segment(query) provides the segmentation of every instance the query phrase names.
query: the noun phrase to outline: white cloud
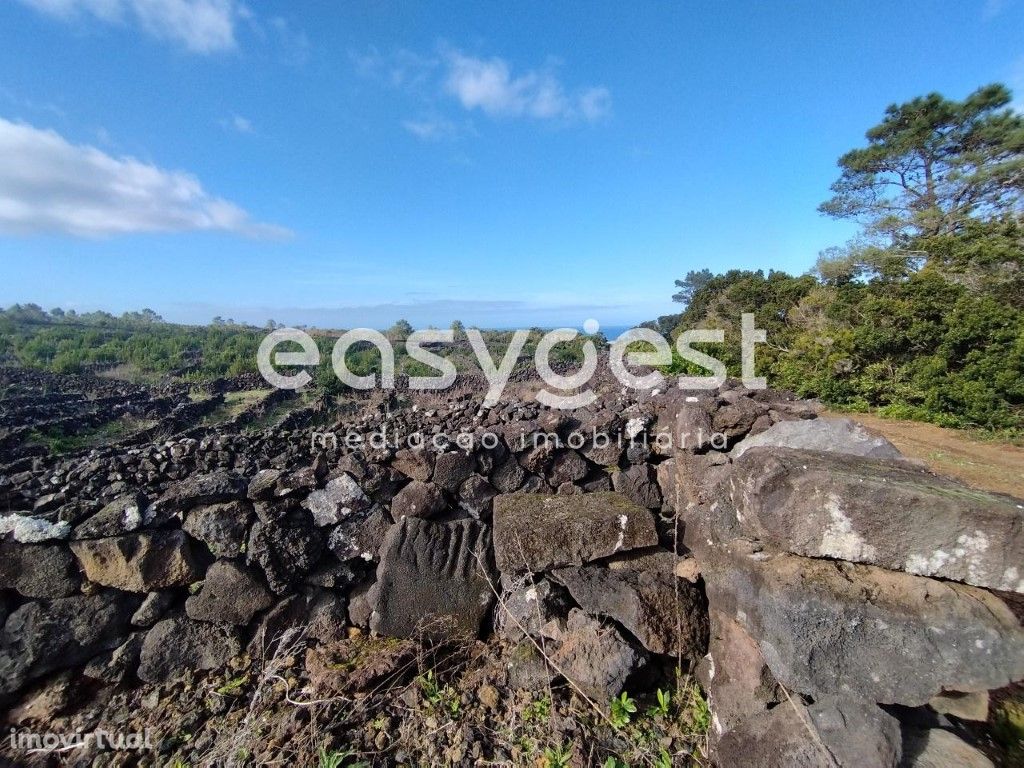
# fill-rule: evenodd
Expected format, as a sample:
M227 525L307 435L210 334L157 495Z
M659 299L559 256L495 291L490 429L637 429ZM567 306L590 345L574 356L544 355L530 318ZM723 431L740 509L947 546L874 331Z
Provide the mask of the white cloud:
M0 232L16 234L56 233L87 237L101 237L131 233L156 232L221 231L256 238L278 238L291 234L283 228L255 221L235 203L210 195L193 175L179 171L168 171L130 157L114 157L94 147L70 143L58 133L0 118Z
M350 50L349 55L360 75L378 80L391 87L415 91L425 86L438 65L438 61L433 58L424 57L406 49L400 49L390 54L384 55L376 48L372 46L364 52Z
M549 70L530 70L514 76L509 64L501 58L480 59L457 51L449 51L446 58L448 69L444 87L468 110L478 109L493 117L516 117L527 116L539 119L581 119L591 122L601 119L609 113L611 105L611 95L606 87L589 87L574 95L568 94L560 81Z
M251 134L255 132L254 126L249 119L234 113L231 117L220 120L220 126L226 130L231 130L243 134Z
M237 20L250 16L248 10L237 0L19 0L40 12L65 21L73 21L84 16L91 16L102 22L112 24L136 23L151 36L176 42L197 53L209 53L234 49L236 45L235 32Z
M459 132L457 127L453 122L443 118L429 117L416 120L404 120L402 124L403 128L416 137L426 141L436 141L455 137Z

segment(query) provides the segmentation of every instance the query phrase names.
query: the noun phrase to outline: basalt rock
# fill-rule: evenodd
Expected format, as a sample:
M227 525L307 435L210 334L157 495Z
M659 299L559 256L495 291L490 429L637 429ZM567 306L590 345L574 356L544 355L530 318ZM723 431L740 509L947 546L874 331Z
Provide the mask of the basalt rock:
M68 597L78 592L81 581L74 557L64 544L19 544L13 541L0 543L0 589L13 589L24 597L49 599Z
M564 566L580 565L621 552L655 545L658 541L653 514L617 493L597 493L578 496L556 496L523 494L500 495L494 499L494 548L497 565L502 572L541 572Z
M773 674L790 689L813 696L857 694L870 702L919 706L944 689L967 692L994 689L1024 677L1024 630L1012 612L995 596L978 588L860 565L761 552L739 541L703 559L708 598L713 608L734 617L756 639Z
M78 560L87 579L95 583L130 592L148 592L187 584L198 579L200 574L184 532L179 530L136 533L112 538L83 540L71 542L71 549Z
M56 670L78 665L99 654L122 644L127 636L129 619L139 603L138 598L113 591L103 591L93 595L81 595L40 602L28 602L7 616L0 642L0 701L23 686L27 681Z
M338 477L329 481L323 490L313 491L302 504L312 512L314 524L321 527L335 525L345 518L355 513L368 509L371 503L363 490L350 475L343 473Z
M238 557L241 553L244 547L248 530L254 519L254 513L252 505L245 501L233 501L225 503L198 507L188 511L182 527L192 537L203 542L214 556L224 558Z
M739 528L748 538L756 538L794 554L859 562L1001 590L1024 592L1024 501L975 490L954 481L934 476L919 468L878 459L780 448L753 448L736 460L730 482L730 494Z
M218 560L207 570L202 587L199 593L188 598L185 603L185 611L190 618L208 622L241 625L247 625L256 613L269 607L273 602L272 596L257 573L229 560Z
M104 506L100 511L75 527L72 535L72 539L88 539L118 536L135 531L143 525L147 501L143 494L131 493L120 497Z
M406 516L390 529L383 547L375 584L369 598L373 610L370 625L375 632L396 637L463 635L478 637L485 617L489 614L497 584L490 553L491 535L489 526L472 520L437 523Z
M864 427L849 419L832 419L821 418L810 420L784 421L775 424L761 433L747 437L736 445L730 454L735 460L752 447L776 447L837 453L883 459L901 459L902 455L894 445L882 436L873 434Z
M599 701L604 702L617 695L626 687L628 681L646 664L647 658L644 651L635 647L611 624L602 622L577 609L572 609L569 614L566 630L561 642L552 655L552 662L587 695Z
M141 648L138 676L141 680L151 683L160 683L180 677L188 671L217 669L240 652L241 648L236 630L222 626L193 620L185 617L163 619L147 632Z
M628 630L652 653L696 659L704 655L707 645L707 614L702 591L689 582L678 581L673 572L663 572L640 570L612 570L599 566L557 569L550 576L566 588L574 600L589 614L611 617Z
M438 486L431 483L414 480L395 495L391 505L392 516L397 520L406 517L430 518L435 516L446 509L447 503Z

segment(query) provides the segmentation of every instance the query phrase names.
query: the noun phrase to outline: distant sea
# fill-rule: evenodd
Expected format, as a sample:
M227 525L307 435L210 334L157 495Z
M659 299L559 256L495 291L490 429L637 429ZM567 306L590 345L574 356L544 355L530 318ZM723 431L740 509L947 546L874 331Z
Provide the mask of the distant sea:
M609 341L614 341L619 336L629 330L638 326L630 325L622 325L618 326L602 326L599 331L604 334Z

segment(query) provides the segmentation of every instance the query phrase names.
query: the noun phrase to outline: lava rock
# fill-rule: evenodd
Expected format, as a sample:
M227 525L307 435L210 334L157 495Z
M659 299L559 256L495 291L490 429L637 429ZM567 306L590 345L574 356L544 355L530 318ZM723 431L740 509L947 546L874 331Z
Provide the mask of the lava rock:
M248 529L254 518L253 506L245 501L231 501L224 503L198 507L189 511L183 524L183 529L194 538L203 542L214 556L221 558L230 558L240 555L244 546Z
M1000 590L1024 592L1024 525L1024 500L977 490L918 468L881 459L780 448L755 448L744 453L733 465L730 486L739 529L749 538L758 538L794 554L867 563L914 574L932 576Z
M657 545L658 540L653 514L617 493L599 493L576 496L537 495L517 493L497 496L494 501L494 546L497 565L502 572L541 572L563 566L579 565L620 552Z
M437 486L431 483L414 480L395 495L391 505L391 514L396 521L406 517L430 518L436 516L447 508L447 504L441 491Z
M458 635L477 637L492 605L497 581L490 556L491 536L489 525L470 520L436 523L406 516L392 527L386 538L377 572L377 582L371 590L369 600L373 608L370 626L376 633L403 638L414 637L421 633L435 637Z
M13 589L24 597L50 599L68 597L78 592L81 582L75 559L64 544L19 544L13 540L0 544L0 589Z
M188 598L185 603L186 614L193 619L208 622L247 625L256 613L269 607L273 602L273 598L257 573L229 560L218 560L207 570L202 587L199 593Z
M184 532L179 530L144 532L111 538L82 540L71 542L71 549L78 560L87 579L95 583L131 592L148 592L187 584L198 579L200 575Z
M628 641L619 630L609 624L604 624L578 609L573 609L568 616L566 631L560 644L552 655L553 664L585 694L599 701L604 702L619 694L633 675L647 663L646 654Z
M136 531L142 526L147 503L146 497L137 493L131 493L122 496L107 504L94 515L74 528L72 539L88 539L118 536Z
M190 671L217 669L240 652L241 647L236 631L231 628L190 619L185 617L163 619L147 632L141 648L138 678L149 683L163 683L180 677Z

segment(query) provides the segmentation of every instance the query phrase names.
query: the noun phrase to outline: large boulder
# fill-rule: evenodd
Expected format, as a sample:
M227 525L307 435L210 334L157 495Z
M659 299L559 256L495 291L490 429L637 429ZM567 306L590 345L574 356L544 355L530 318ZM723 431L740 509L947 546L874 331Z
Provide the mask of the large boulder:
M606 492L581 495L560 495L514 494L497 496L494 501L494 537L495 557L499 569L504 572L540 572L563 566L580 565L621 552L655 545L658 541L654 518L650 511L635 504L619 494Z
M474 637L479 635L482 623L490 611L497 583L490 556L491 536L489 525L471 520L462 520L446 523L435 523L407 516L391 527L385 540L377 573L377 581L370 592L369 601L373 611L370 627L378 633L398 637L463 635Z
M176 617L160 621L146 633L141 649L138 677L147 683L160 683L175 679L190 671L217 669L240 652L241 646L235 629L209 623L196 621L185 617Z
M703 565L709 602L717 610L736 619L757 642L774 676L789 689L812 696L856 694L862 698L879 703L919 706L944 689L968 692L999 688L1024 677L1024 632L1014 614L996 596L976 588L867 566L764 552L746 542L736 541L727 547L705 552Z
M651 572L643 570L622 569L612 570L599 566L557 569L550 576L565 587L572 597L587 613L610 617L626 628L651 652L695 659L706 652L708 627L706 607L702 590L688 582L677 580L673 572Z
M99 654L117 647L123 643L129 632L129 620L139 604L140 598L112 591L102 591L89 596L81 595L40 602L28 602L7 616L0 642L0 701L23 686L27 681L56 670L81 664Z
M1024 592L1024 501L972 489L952 480L938 477L916 467L880 459L779 448L749 449L734 464L729 486L739 528L747 537L761 539L783 550L810 557L824 557L864 563L1001 590Z
M67 597L77 593L81 582L75 560L66 546L62 544L18 544L12 540L0 545L0 589L13 589L24 597L49 599Z
M189 547L187 536L180 530L145 532L110 538L73 541L70 546L87 579L95 583L131 592L146 592L186 585L198 579L200 575Z
M269 607L273 602L273 598L259 574L230 560L218 560L207 570L201 591L186 600L185 611L190 618L208 622L241 625L247 625L256 613Z
M808 420L780 421L759 434L748 436L733 448L730 454L735 460L749 449L757 447L777 447L838 453L882 459L901 459L902 455L896 447L884 437L872 433L861 425L849 419L820 418Z

